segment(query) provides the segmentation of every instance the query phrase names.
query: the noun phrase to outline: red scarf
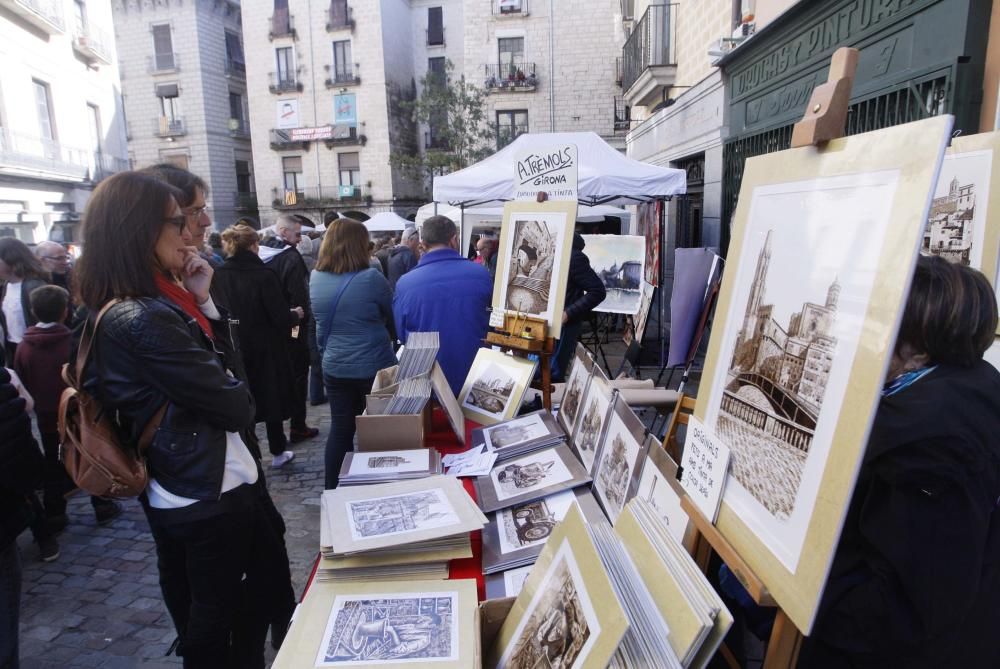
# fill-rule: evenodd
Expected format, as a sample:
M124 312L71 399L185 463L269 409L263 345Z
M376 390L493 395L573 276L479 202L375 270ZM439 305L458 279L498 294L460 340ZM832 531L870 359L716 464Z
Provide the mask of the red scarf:
M208 338L214 340L213 332L209 321L199 308L193 295L184 288L160 274L156 273L155 280L162 296L174 303L195 320Z

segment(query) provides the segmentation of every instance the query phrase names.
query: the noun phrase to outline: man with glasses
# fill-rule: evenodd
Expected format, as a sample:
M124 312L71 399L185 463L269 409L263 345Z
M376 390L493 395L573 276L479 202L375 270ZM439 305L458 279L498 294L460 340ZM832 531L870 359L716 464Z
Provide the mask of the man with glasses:
M34 253L42 265L43 269L50 275L52 284L69 289L69 275L71 267L71 257L67 250L59 243L52 241L44 241L35 246Z

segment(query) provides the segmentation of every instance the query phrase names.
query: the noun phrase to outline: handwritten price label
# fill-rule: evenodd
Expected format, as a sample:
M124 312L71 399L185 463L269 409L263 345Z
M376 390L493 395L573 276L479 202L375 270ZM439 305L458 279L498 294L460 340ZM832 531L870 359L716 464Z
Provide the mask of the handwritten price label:
M724 488L730 460L730 449L699 421L692 416L689 420L681 465L683 469L681 481L681 485L702 512L714 523L717 517Z

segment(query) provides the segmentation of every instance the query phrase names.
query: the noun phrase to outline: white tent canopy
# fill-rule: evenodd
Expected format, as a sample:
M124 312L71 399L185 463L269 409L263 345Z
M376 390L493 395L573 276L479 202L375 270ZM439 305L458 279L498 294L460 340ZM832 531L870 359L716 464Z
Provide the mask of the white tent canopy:
M666 198L686 193L686 174L684 170L656 166L627 158L592 132L576 133L531 133L520 135L504 149L472 166L434 180L433 196L435 201L468 206L506 201L513 199L515 157L534 149L543 150L559 144L576 144L578 151L578 199L580 204L590 205L603 204L626 205Z
M459 207L432 202L424 205L418 209L415 219L418 228L422 226L424 221L435 214L435 205L437 209L436 214L446 216L457 224L464 219L462 249L468 249L471 242L471 236L487 230L495 230L500 228L503 216L503 205L483 205L461 209ZM622 218L623 228L627 229L632 215L629 211L607 205L579 206L576 220L583 222L592 222L601 220L606 216Z
M404 230L407 227L414 227L414 222L406 219L393 212L381 212L373 216L369 219L363 222L369 233L384 232L395 232Z

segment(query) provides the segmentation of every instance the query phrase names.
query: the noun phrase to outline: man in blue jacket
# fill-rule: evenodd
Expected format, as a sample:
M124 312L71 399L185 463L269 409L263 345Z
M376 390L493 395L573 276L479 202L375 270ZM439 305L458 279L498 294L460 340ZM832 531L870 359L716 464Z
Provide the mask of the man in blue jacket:
M437 359L454 393L458 395L488 328L492 291L492 282L488 271L458 253L459 240L457 226L445 216L433 216L424 222L420 237L426 250L415 267L397 280L393 309L397 335L405 343L408 333L435 331L440 333L440 348Z

